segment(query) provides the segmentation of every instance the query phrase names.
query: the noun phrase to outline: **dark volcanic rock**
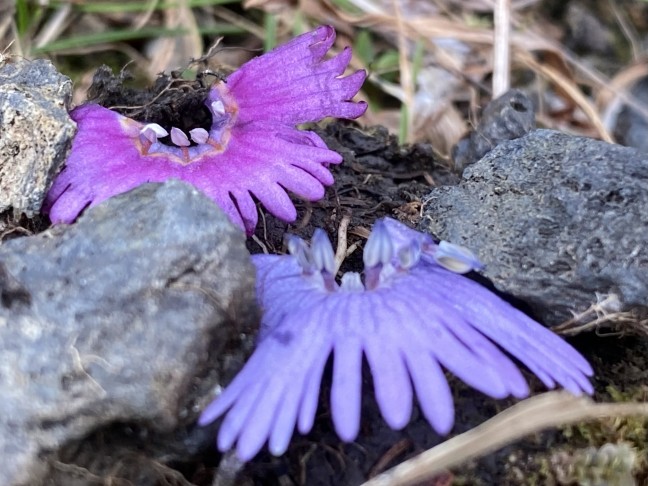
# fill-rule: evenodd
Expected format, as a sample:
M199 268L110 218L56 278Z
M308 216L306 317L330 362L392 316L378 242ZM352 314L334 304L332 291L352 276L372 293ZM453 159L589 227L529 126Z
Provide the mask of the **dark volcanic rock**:
M0 455L3 459L0 477L0 485L40 485L47 474L47 462L62 446L114 422L138 425L154 433L167 433L194 421L211 388L232 374L245 358L257 320L253 289L254 273L241 233L211 201L186 184L172 180L163 185L146 185L91 209L73 226L58 226L38 236L13 240L0 246L0 397Z
M65 158L75 131L75 125L68 115L67 106L71 97L72 84L69 78L58 73L50 61L44 60L29 61L19 57L11 57L0 63L0 213L11 208L16 219L23 213L31 217L39 211L47 190Z
M462 170L471 164L476 162L500 143L522 137L530 131L535 128L535 112L532 101L521 91L512 89L490 102L483 111L482 118L476 129L463 138L453 147L452 158L456 169Z
M435 189L429 198L421 228L451 242L463 245L475 251L487 266L484 273L501 290L527 301L547 324L556 324L587 308L597 300L597 294L617 294L623 306L648 305L648 250L646 231L648 224L648 158L636 150L547 130L537 130L522 138L502 144L464 172L463 180L458 186Z
M614 129L614 134L615 138L620 144L636 148L644 152L648 152L648 138L646 135L648 132L648 118L639 111L636 106L625 104L620 111ZM636 98L637 102L642 104L644 108L648 107L648 77L644 77L632 88L631 93Z

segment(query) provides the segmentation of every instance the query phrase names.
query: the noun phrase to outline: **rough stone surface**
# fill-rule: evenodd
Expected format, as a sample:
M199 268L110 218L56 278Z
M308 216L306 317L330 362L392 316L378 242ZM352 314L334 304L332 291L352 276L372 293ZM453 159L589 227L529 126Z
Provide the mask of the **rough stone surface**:
M0 213L12 208L15 220L23 213L30 217L39 211L47 190L66 157L76 126L68 115L67 108L71 95L72 84L69 78L57 72L51 62L44 60L29 61L18 57L9 57L0 63Z
M644 152L648 152L648 138L646 135L648 132L648 118L639 111L635 106L626 104L620 109L614 130L614 134L615 138L620 144L636 148ZM648 106L648 77L644 77L632 87L631 93L644 108Z
M476 129L464 137L453 147L452 157L456 170L462 170L471 164L476 162L500 143L521 137L535 128L535 112L532 101L521 91L512 89L490 102L483 111L481 119Z
M174 180L162 185L151 183L91 209L72 226L61 225L37 236L13 240L0 246L0 455L4 467L0 468L0 485L40 485L47 474L47 460L66 444L113 422L138 425L156 433L166 433L194 421L210 390L244 360L258 320L254 297L254 270L245 247L243 235L210 200L186 184ZM218 356L227 349L227 364Z
M623 306L648 306L648 250L646 229L648 225L648 156L633 149L547 130L536 130L525 137L502 144L466 170L459 186L436 188L428 198L421 227L443 239L466 246L476 252L487 266L484 273L501 290L529 302L539 317L549 324L556 324L572 317L573 312L581 312L597 301L597 294L616 294Z

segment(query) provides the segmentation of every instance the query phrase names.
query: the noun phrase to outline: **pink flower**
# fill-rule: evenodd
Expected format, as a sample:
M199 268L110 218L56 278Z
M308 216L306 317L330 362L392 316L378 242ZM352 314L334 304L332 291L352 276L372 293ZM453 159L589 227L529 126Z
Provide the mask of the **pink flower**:
M454 421L453 398L443 370L448 370L473 387L494 398L528 396L529 388L513 357L530 369L549 389L559 385L576 394L594 391L587 377L593 373L585 359L565 341L477 283L451 270L466 272L480 265L473 255L462 248L435 243L430 236L415 231L387 217L375 224L364 250L364 275L348 272L337 282L335 278L335 262L331 245L323 230L317 230L310 245L297 237L289 240L290 255L253 255L257 276L257 296L264 313L257 348L236 379L205 409L199 423L206 424L224 416L218 435L218 446L223 452L235 446L240 460L250 460L267 442L271 453L278 455L286 451L295 427L303 434L310 432L315 418L321 379L326 362L333 354L333 371L330 401L333 423L341 440L354 441L360 427L363 357L371 368L377 403L387 424L397 430L409 423L415 394L424 416L438 433L449 433Z
M214 200L230 219L251 234L257 223L256 197L274 216L286 221L294 221L297 213L287 191L308 200L318 200L324 196L324 186L333 184L333 177L326 166L342 162L341 156L327 148L322 139L314 132L296 130L296 124L318 121L326 117L356 118L366 111L366 103L350 101L366 79L364 70L341 78L351 59L351 49L347 48L331 59L323 60L335 39L333 27L323 26L246 63L237 71L211 89L205 103L212 116L212 124L209 130L198 128L187 134L174 126L169 133L159 125L141 123L97 105L83 105L72 111L71 115L78 125L78 132L65 168L55 181L47 196L44 207L53 223L70 223L86 208L147 182L161 182L171 178L181 179L192 184ZM158 140L168 135L174 145L166 145Z

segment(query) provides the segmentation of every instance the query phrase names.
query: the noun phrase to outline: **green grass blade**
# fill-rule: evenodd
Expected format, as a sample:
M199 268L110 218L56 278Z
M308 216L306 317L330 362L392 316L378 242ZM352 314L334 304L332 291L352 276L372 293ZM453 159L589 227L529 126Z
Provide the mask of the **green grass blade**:
M276 46L277 42L277 19L275 15L268 13L266 13L264 17L264 29L265 33L264 40L264 51L267 52L271 50Z
M172 29L160 27L151 27L138 30L115 30L99 33L84 35L80 35L51 42L33 51L39 53L53 52L110 43L121 42L150 38L163 37L173 37L187 34L189 30L180 28L176 29ZM231 35L244 33L244 29L230 24L221 23L212 25L208 27L199 29L200 35Z
M188 33L186 29L173 29L153 27L154 28L143 28L139 30L115 30L104 32L85 35L80 35L51 42L35 50L36 53L52 52L57 51L85 47L107 43L120 42L146 38L176 36Z
M150 2L145 1L137 2L118 2L94 1L75 5L75 10L87 13L121 13L144 12L150 10ZM188 5L192 8L240 2L240 0L189 0ZM178 7L180 2L170 0L158 2L154 7L153 10L163 10ZM50 4L54 7L60 6L68 2L53 2Z

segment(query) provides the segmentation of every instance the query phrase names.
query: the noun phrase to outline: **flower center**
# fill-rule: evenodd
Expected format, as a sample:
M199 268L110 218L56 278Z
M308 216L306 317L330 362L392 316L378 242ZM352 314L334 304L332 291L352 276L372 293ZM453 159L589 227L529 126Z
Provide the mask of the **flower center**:
M126 118L127 123L131 124L132 136L136 146L143 156L162 156L182 165L186 165L199 161L203 156L219 154L225 151L230 138L231 129L236 121L238 110L238 105L223 81L211 88L205 104L211 115L212 121L209 129L201 128L192 128L188 133L177 127L172 127L169 132L157 123L143 124ZM170 144L164 143L161 139L169 136Z
M378 221L374 225L373 229L365 246L363 255L364 265L364 280L358 272L347 272L342 276L340 284L336 283L335 275L337 271L334 252L330 241L323 230L317 229L314 234L310 246L300 238L292 236L288 237L288 249L290 254L295 257L303 272L303 276L311 280L315 285L328 292L345 291L354 292L374 290L405 273L418 264L421 258L421 249L418 240L413 240L397 252L391 237L382 221Z
M316 230L310 244L295 236L288 236L288 250L302 269L303 276L311 280L313 284L328 292L342 291L353 292L374 290L389 284L407 273L423 261L439 266L454 273L463 274L483 267L474 254L467 249L444 241L436 245L430 236L409 229L389 218L384 218L375 223L364 248L363 257L364 269L363 276L356 272L347 272L342 277L339 285L335 278L337 267L332 246L325 232L320 229Z

